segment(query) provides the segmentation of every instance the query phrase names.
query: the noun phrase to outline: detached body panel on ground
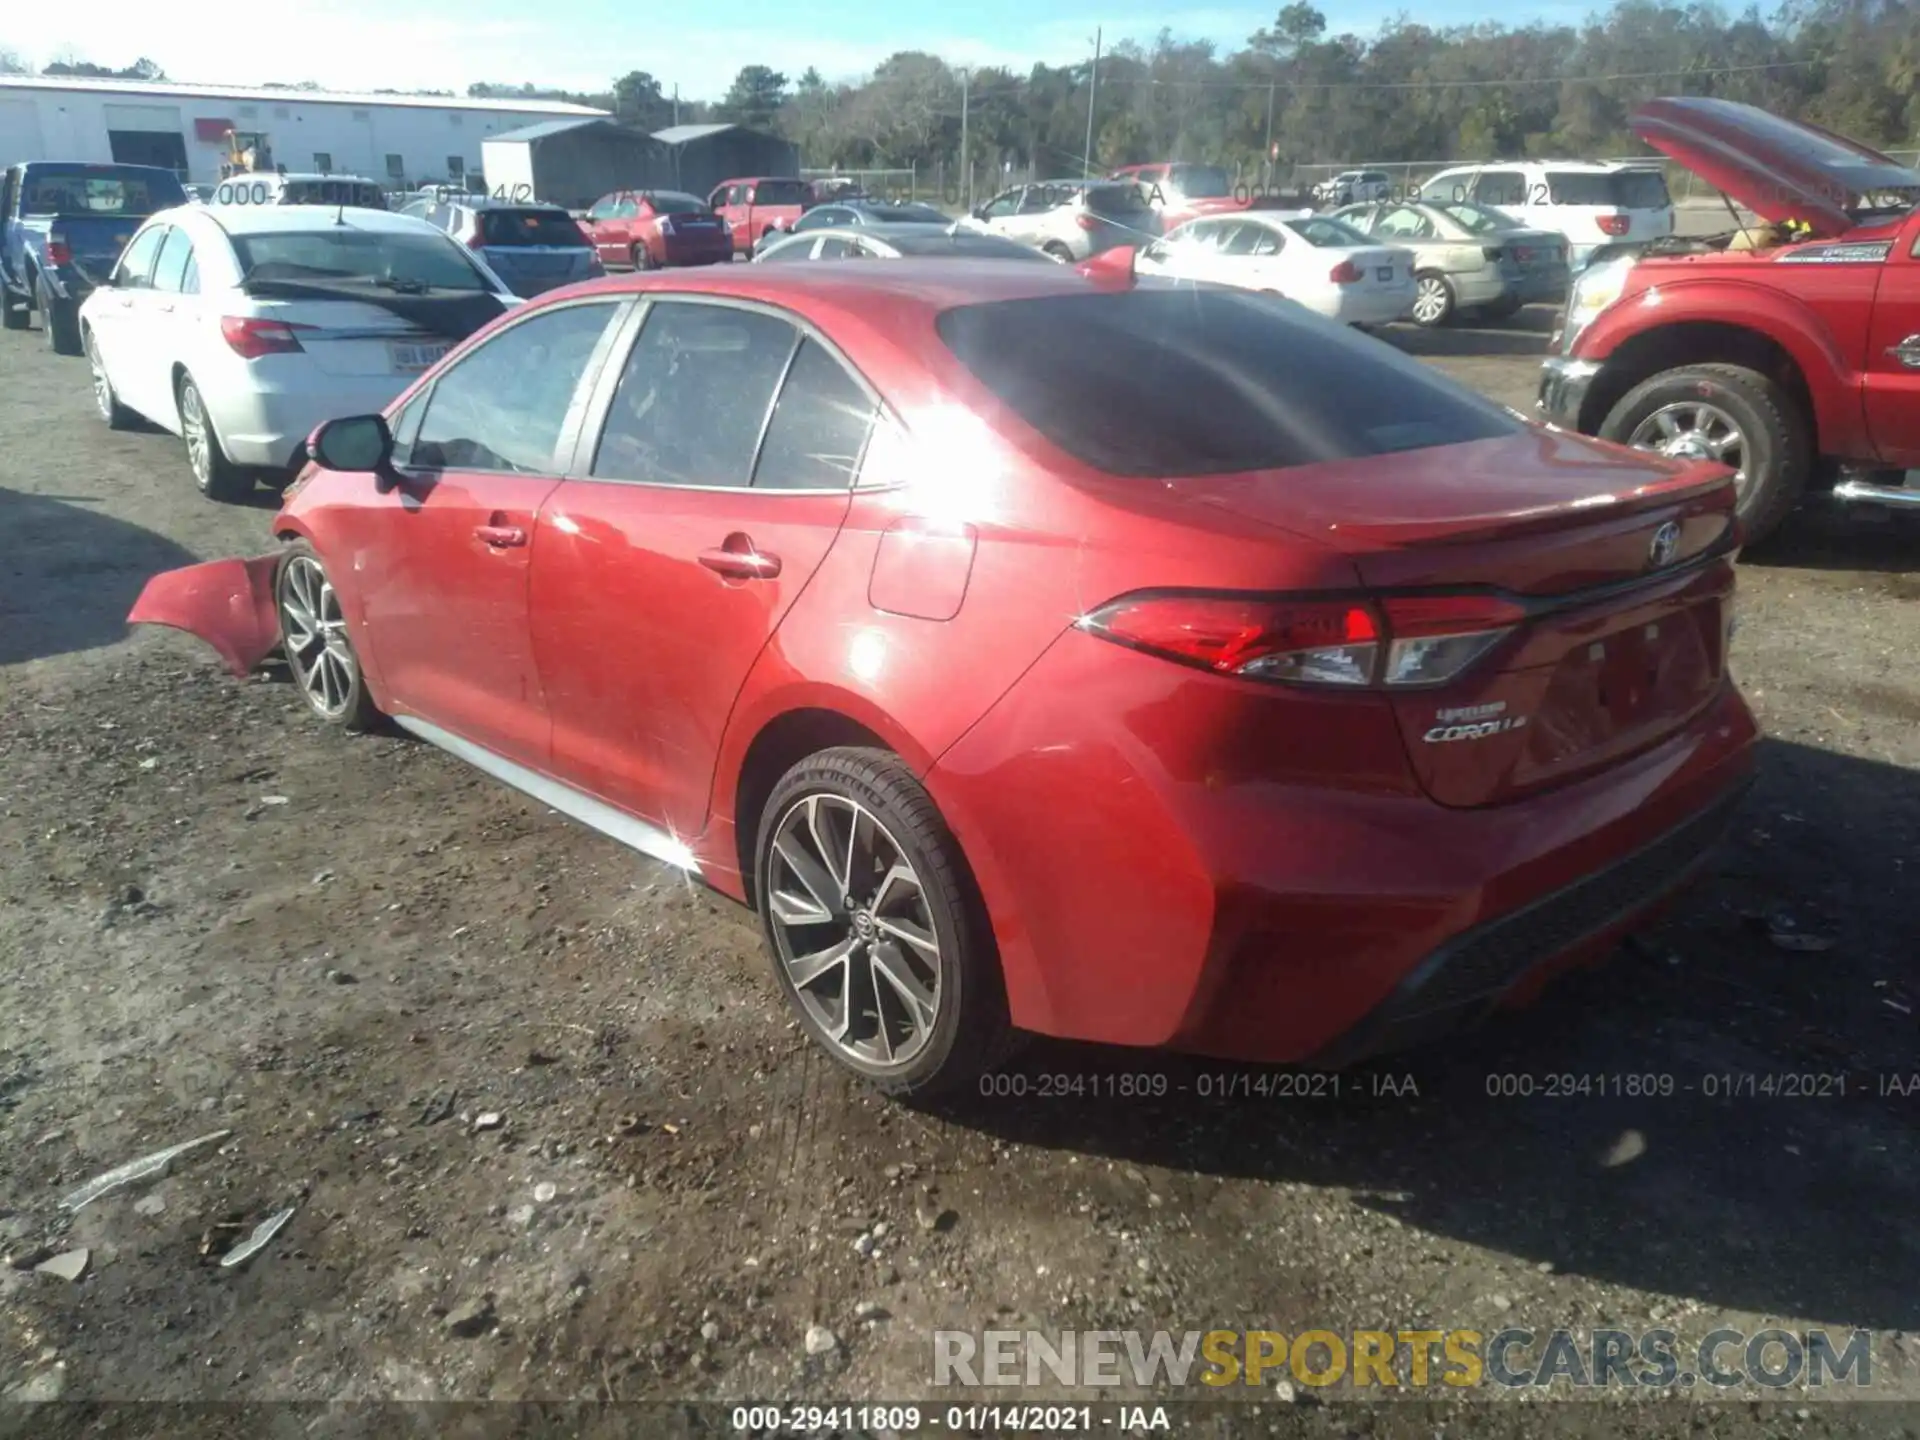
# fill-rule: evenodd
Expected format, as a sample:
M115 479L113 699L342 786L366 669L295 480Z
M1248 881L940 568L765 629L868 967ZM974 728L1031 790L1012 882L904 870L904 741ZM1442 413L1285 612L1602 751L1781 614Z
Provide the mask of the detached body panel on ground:
M808 1032L847 1067L895 1090L963 1083L994 1062L999 1027L1268 1060L1336 1062L1473 1019L1643 918L1704 860L1750 768L1754 726L1724 667L1735 530L1726 468L1664 460L1529 426L1374 340L1256 295L1052 266L906 259L886 264L735 267L608 281L553 293L478 336L378 417L329 425L279 517L273 595L291 664L316 714L357 724L377 710L513 785L759 909L781 982ZM155 578L134 617L216 633L230 665L258 649L261 570L229 563Z

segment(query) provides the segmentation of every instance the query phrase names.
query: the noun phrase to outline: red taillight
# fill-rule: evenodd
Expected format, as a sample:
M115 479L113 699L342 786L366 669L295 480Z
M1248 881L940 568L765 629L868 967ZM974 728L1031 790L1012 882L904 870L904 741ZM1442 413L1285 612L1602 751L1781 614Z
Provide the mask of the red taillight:
M1625 235L1628 231L1630 222L1626 215L1603 215L1598 217L1599 228L1606 235L1616 237Z
M1076 223L1081 230L1091 232L1097 228L1101 222L1099 218L1089 213L1082 212L1075 215Z
M235 353L249 360L276 353L297 353L303 350L298 333L313 331L320 327L248 317L228 317L221 319L221 331L226 342Z
M485 247L485 240L482 230L477 227L466 237L464 242L470 249L479 250Z
M57 266L63 266L72 264L72 253L69 245L63 240L49 238L46 248L49 262Z
M1491 595L1398 595L1372 599L1269 599L1264 597L1148 594L1116 600L1078 622L1083 629L1126 646L1225 675L1306 685L1426 687L1449 682L1485 655L1527 616L1523 607Z
M1362 279L1362 271L1350 259L1341 261L1329 274L1331 283L1340 284L1356 283Z

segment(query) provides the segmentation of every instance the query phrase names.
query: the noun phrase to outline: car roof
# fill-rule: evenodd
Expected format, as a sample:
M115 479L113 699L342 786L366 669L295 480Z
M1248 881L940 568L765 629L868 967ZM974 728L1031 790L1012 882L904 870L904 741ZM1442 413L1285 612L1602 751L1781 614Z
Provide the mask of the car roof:
M395 212L325 204L271 206L191 206L193 213L219 225L229 235L305 232L338 224L358 230L391 233L441 233L424 219Z

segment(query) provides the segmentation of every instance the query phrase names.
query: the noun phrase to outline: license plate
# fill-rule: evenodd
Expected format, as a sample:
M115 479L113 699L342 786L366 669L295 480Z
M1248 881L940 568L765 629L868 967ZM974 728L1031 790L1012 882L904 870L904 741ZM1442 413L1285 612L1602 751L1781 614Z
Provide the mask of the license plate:
M1393 267L1389 266L1377 267L1377 276L1380 281L1390 281L1393 279L1394 271Z
M395 372L415 372L424 371L442 358L451 348L450 344L419 344L393 342L391 346L392 365Z

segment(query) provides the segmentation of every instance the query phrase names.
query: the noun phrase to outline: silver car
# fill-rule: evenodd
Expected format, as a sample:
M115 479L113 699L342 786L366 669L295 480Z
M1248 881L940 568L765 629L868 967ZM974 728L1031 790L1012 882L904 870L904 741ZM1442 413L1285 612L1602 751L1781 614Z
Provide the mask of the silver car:
M997 235L1031 246L1062 263L1080 262L1113 247L1148 243L1164 232L1160 214L1153 208L1148 190L1134 181L1100 181L1056 180L1013 187L975 209L961 226Z
M1335 212L1335 217L1368 235L1414 250L1416 258L1416 294L1411 318L1428 328L1448 324L1463 311L1478 311L1496 319L1509 318L1527 303L1562 300L1569 282L1566 238L1554 232L1524 228L1471 200L1442 203L1377 203L1354 205Z
M757 264L815 260L928 257L1001 259L1051 264L1051 257L1014 240L949 223L944 227L918 223L884 222L801 231L765 242L752 259Z

